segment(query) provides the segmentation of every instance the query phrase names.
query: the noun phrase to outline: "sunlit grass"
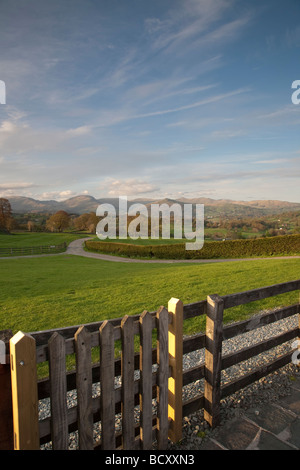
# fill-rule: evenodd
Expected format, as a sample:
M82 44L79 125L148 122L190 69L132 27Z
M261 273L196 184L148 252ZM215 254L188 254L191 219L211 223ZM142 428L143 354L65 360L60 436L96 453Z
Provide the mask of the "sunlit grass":
M0 261L0 329L11 329L14 334L18 331L29 332L77 325L130 315L139 314L145 310L155 311L162 305L167 306L169 299L173 297L181 299L184 304L206 299L207 295L216 293L223 295L234 293L298 279L300 263L299 259L258 261L242 261L213 264L156 264L118 263L67 255L61 255L42 258L9 259ZM298 291L227 310L224 315L225 323L242 320L263 309L269 309L298 302L299 296ZM202 316L184 321L184 335L205 331L205 318ZM48 375L48 364L39 365L39 377ZM74 357L67 356L67 370L74 367ZM99 359L99 350L95 348L91 357L96 363ZM116 355L120 355L121 344L116 343ZM136 350L140 347L136 338Z
M0 233L0 248L15 248L39 246L48 245L57 245L64 242L68 244L72 241L76 239L89 236L85 234L81 235L69 233L43 233L45 232L38 233L30 232L26 233L22 232L16 232L8 235Z
M216 293L224 295L298 279L300 270L300 259L282 260L271 260L226 262L210 264L158 264L118 263L67 255L49 257L0 260L0 329L11 328L15 333L19 330L29 332L93 322L111 318L118 318L128 315L139 314L144 310L155 311L162 305L166 306L171 297L180 298L184 304L206 299L207 295ZM279 300L283 305L299 301L299 293L284 294L281 299L272 298L226 311L225 321L237 321L248 316L262 308L271 308L278 305ZM194 318L185 322L184 329L185 334L193 333L203 328L203 319Z

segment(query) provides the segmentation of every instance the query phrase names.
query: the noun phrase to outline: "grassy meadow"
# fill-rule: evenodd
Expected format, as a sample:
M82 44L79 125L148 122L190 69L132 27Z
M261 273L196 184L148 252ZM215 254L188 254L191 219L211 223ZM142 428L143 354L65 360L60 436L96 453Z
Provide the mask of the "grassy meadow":
M184 263L171 264L153 263L123 263L111 262L71 255L62 254L58 256L0 259L0 329L11 329L14 334L18 331L29 332L76 325L137 314L145 310L155 311L162 305L167 306L170 297L180 298L184 304L204 300L207 295L216 293L224 295L298 279L300 270L300 259L245 261L194 264ZM261 310L296 303L299 299L299 292L294 292L224 311L224 323L242 320ZM79 236L70 234L27 234L0 235L0 246L34 246L44 244L57 244L63 241L70 242ZM204 331L206 319L202 316L184 321L184 334L191 334ZM48 364L39 364L39 377L48 376ZM67 368L72 369L75 363L72 355L67 357ZM97 362L99 357L98 348L93 348L92 359ZM116 355L120 354L120 346L116 342ZM139 345L136 337L136 351ZM153 340L155 345L155 334Z
M167 306L168 300L172 297L180 298L185 304L205 299L207 295L216 293L223 295L266 286L299 278L300 259L278 260L242 261L207 264L157 264L119 263L68 255L53 256L49 257L0 260L0 329L12 329L14 333L20 330L28 332L74 325L140 313L144 310L154 311L161 305ZM269 308L297 302L299 298L298 291L288 294L225 311L225 322L238 321L263 308ZM204 330L203 317L186 320L183 333L189 334Z
M65 242L68 244L72 241L76 239L81 238L88 236L87 234L80 235L76 234L68 233L48 233L42 232L38 233L30 232L15 232L8 235L0 233L0 248L30 247L34 246L53 245L57 245Z

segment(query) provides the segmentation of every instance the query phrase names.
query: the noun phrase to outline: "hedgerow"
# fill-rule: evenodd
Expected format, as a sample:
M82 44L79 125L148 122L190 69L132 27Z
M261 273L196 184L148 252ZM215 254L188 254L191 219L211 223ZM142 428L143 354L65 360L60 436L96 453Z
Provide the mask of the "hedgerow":
M258 257L283 256L300 254L300 235L290 235L286 236L278 236L274 237L240 240L210 241L205 242L201 250L185 250L185 243L165 245L140 245L114 242L94 241L86 241L85 246L90 251L98 252L117 255L131 257L166 259L216 259L221 258L226 259L235 258Z

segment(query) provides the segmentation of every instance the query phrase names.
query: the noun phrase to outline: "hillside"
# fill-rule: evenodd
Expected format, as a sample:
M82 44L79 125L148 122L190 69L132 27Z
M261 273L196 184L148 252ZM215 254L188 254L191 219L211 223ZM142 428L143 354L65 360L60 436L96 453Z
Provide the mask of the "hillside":
M132 203L137 202L145 204L148 206L152 203L162 204L165 203L171 205L175 203L184 204L190 203L195 204L205 204L205 217L259 217L274 214L278 214L289 211L295 211L300 210L300 203L284 201L267 200L249 201L237 201L222 199L216 200L209 198L198 198L190 199L182 198L177 200L171 199L167 199L159 200L155 199L151 200L145 200L140 198L129 202ZM24 213L53 213L59 210L65 210L66 212L78 215L89 212L95 212L99 204L109 203L118 208L119 201L118 198L105 198L97 199L89 195L80 195L61 201L50 200L46 201L42 201L31 198L17 196L13 196L9 198L12 207L13 213L23 214Z

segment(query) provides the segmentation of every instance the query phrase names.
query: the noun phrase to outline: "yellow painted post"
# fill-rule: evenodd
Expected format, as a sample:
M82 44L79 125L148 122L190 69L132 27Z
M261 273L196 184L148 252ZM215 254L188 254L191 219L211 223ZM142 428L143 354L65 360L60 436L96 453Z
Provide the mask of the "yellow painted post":
M13 416L14 442L14 450L39 450L38 402L36 361L36 345L33 337L20 331L10 339L11 373L12 396Z
M173 442L177 442L181 440L182 436L182 408L183 364L182 360L183 354L183 304L181 300L173 298L171 298L168 304L168 311L172 317L172 321L169 325L168 335L169 355L169 364L171 368L171 375L168 381L168 416L170 423L168 438Z

